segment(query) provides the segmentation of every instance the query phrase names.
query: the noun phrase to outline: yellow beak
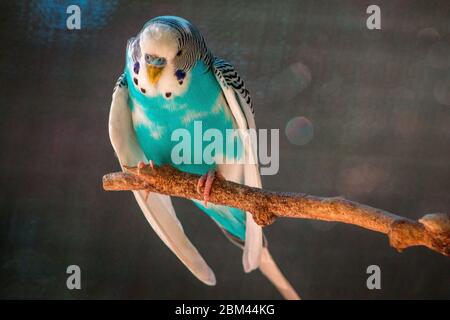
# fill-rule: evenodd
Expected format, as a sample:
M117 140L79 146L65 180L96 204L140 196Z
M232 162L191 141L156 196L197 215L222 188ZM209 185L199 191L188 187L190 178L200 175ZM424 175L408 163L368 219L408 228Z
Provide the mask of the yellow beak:
M151 84L156 84L162 75L163 67L159 67L151 65L147 65L147 73L149 80Z

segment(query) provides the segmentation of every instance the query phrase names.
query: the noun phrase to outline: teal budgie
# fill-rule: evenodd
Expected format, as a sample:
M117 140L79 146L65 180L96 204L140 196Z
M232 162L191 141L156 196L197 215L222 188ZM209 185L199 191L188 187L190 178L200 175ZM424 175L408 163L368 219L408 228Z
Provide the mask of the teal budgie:
M203 37L195 26L184 19L172 16L161 16L148 21L136 37L130 39L127 45L125 70L118 80L113 94L109 122L109 133L111 142L121 165L144 167L144 166L169 164L183 171L201 175L197 187L199 191L203 188L204 202L194 201L197 206L215 221L229 239L243 249L243 266L246 273L259 268L277 288L286 299L299 299L298 295L277 267L270 254L260 226L255 223L251 214L234 208L207 203L214 179L221 178L256 187L261 187L261 180L257 163L209 161L174 161L173 151L178 142L173 135L179 129L194 134L196 125L201 124L203 131L214 129L225 134L230 129L256 129L251 97L241 78L230 64L214 56L206 45ZM161 239L198 279L209 285L216 284L215 275L185 234L168 196L142 191L132 191L147 220ZM216 159L231 157L241 158L249 154L256 158L254 149L238 139L231 154L224 148L215 154ZM201 141L200 146L193 143L191 157L202 156L205 145Z

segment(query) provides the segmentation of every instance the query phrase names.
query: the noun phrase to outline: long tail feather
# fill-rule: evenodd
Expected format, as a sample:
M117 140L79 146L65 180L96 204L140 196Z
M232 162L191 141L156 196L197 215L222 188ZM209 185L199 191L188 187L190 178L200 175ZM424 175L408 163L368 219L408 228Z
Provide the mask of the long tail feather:
M259 267L261 271L273 284L278 290L283 297L288 300L300 300L300 297L288 281L281 272L271 256L269 252L267 247L263 247L261 254L261 261Z

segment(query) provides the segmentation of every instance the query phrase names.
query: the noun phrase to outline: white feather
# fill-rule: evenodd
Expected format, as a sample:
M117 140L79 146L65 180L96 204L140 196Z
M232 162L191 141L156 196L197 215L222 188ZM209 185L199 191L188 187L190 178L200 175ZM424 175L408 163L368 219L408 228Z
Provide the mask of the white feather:
M256 224L251 213L246 212L246 237L243 256L243 266L245 272L249 272L259 267L261 259L261 255L263 242L262 231L260 226ZM233 89L225 86L217 77L217 81L220 83L224 95L228 105L236 122L238 129L256 129L254 118L249 106L239 98L237 98ZM251 146L244 142L245 150L244 159L247 159L243 169L244 180L243 183L249 186L262 188L262 185L257 162L257 155L255 154L256 146ZM234 170L227 168L229 170L220 173L228 180L227 174ZM249 131L240 130L244 132L243 141L247 139L246 135Z
M270 280L283 296L286 300L300 300L301 298L289 282L284 276L281 272L271 256L267 248L263 248L261 259L261 263L260 268L261 272Z
M147 220L161 239L199 280L209 285L215 285L216 281L215 276L213 272L186 236L180 223L177 218L169 197L160 194L150 193L146 201L144 191L133 191L134 195ZM121 166L125 165L134 166L140 161L148 162L136 139L132 124L132 117L130 109L128 105L128 90L125 88L117 87L112 99L109 122L109 133L111 142L118 157Z

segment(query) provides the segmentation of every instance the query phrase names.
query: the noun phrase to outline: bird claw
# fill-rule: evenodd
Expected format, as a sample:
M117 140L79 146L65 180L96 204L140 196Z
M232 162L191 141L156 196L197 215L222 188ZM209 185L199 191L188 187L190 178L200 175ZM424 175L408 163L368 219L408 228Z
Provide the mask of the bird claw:
M207 174L203 175L198 179L198 180L196 188L198 194L202 194L201 193L200 187L201 189L204 185L207 177Z
M206 208L209 201L213 183L216 178L223 179L223 176L218 172L214 170L210 170L205 174L200 177L197 183L197 193L202 194L200 188L204 187L203 194L204 204Z
M137 166L138 170L138 174L140 174L140 171L145 168L149 166L153 169L154 169L154 164L152 160L150 160L148 164L147 163L146 165L144 161L139 161L138 165Z
M150 160L148 164L144 164L146 163L143 161L139 161L138 166L137 164L138 172L138 176L141 172L141 170L149 166L153 169L154 169L154 164L152 160ZM147 190L143 190L144 194L144 198L146 202L147 201L150 193L151 192Z

